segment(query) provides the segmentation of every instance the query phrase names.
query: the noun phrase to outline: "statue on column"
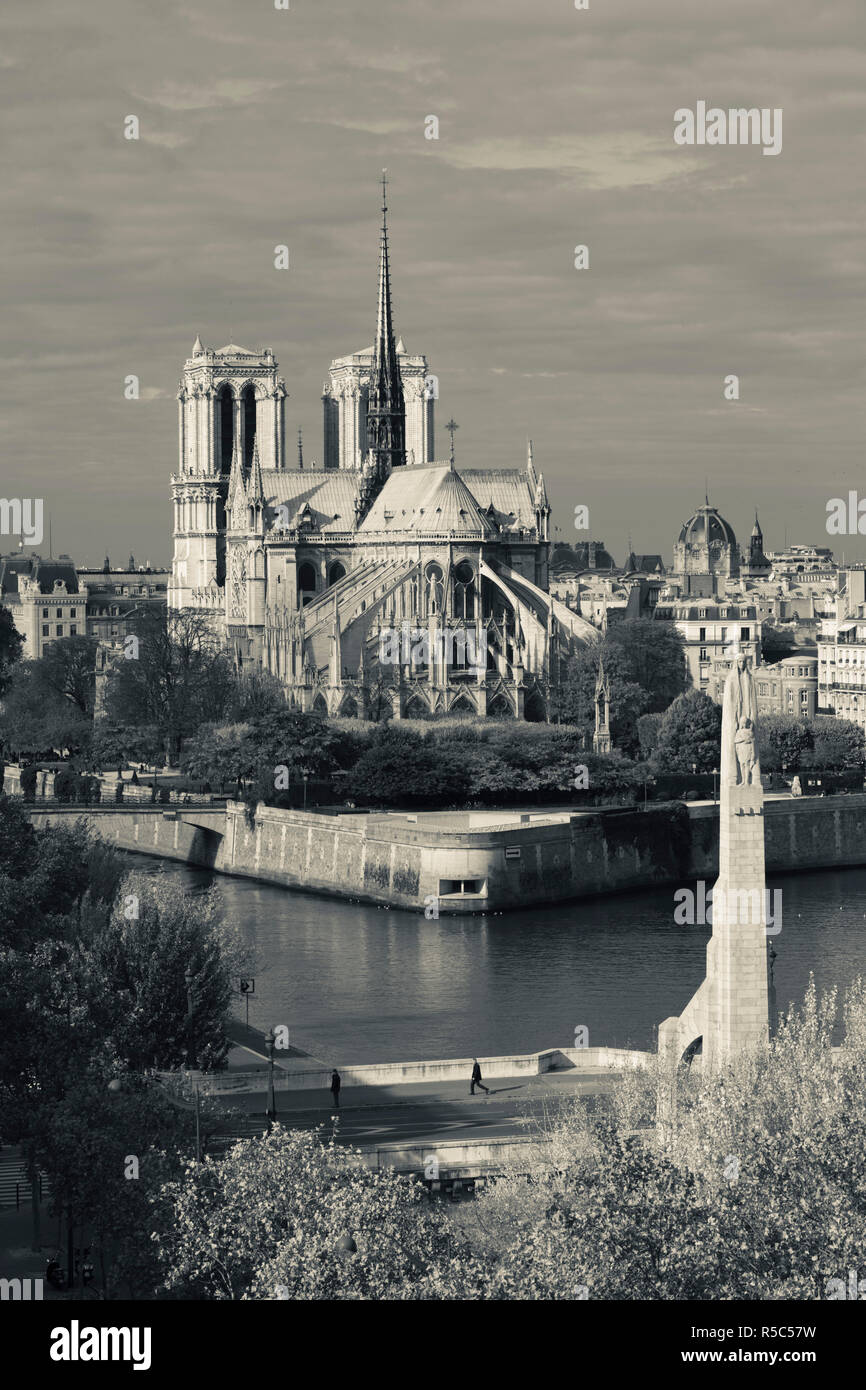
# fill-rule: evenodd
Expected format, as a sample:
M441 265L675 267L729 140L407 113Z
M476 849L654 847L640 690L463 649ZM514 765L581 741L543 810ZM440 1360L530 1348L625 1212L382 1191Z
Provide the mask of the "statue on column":
M760 786L760 769L756 740L757 705L754 683L747 657L738 652L724 686L721 746L721 779L724 786Z

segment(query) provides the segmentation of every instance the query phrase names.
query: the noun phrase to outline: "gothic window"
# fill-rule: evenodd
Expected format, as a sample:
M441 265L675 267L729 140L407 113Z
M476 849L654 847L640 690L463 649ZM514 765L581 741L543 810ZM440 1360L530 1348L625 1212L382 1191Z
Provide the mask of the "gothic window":
M306 561L298 568L298 589L301 596L302 607L316 592L316 573L313 565Z
M454 573L454 617L465 619L473 619L475 615L475 577L473 568L468 562L464 561L456 566Z
M252 463L254 445L256 437L256 406L255 387L249 382L244 388L241 395L241 403L244 429L243 436L243 462L245 475L249 476Z
M332 585L336 583L345 576L346 571L343 565L339 562L335 562L331 567L329 575L329 584Z

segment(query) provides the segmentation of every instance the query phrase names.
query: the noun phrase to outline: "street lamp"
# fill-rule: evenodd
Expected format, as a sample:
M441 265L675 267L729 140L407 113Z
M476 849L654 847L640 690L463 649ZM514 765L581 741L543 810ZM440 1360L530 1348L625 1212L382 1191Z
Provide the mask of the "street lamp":
M714 779L713 786L713 798L714 804L717 799L717 778L719 770L716 766L712 770Z
M301 768L304 787L303 794L303 809L306 810L307 804L307 787L309 775L309 770L305 768Z
M276 1113L274 1087L274 1059L275 1035L272 1027L270 1028L264 1039L268 1056L269 1069L268 1078L268 1095L266 1112L270 1129L276 1118Z

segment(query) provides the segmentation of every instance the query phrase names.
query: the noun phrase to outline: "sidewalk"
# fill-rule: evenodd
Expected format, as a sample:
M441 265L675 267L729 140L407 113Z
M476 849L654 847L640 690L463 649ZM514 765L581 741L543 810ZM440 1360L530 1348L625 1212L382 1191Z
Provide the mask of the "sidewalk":
M497 1078L489 1083L489 1096L478 1090L474 1096L469 1095L469 1080L378 1086L344 1086L340 1093L340 1111L412 1107L427 1108L440 1105L465 1107L469 1110L499 1105L514 1106L522 1101L533 1104L546 1099L554 1103L562 1100L609 1093L618 1083L619 1073L609 1072L594 1074L575 1071L550 1072L530 1077ZM334 1109L331 1093L326 1089L277 1091L275 1099L277 1113L297 1115L331 1113ZM262 1068L262 1091L216 1096L215 1100L229 1108L254 1113L265 1110L268 1068Z

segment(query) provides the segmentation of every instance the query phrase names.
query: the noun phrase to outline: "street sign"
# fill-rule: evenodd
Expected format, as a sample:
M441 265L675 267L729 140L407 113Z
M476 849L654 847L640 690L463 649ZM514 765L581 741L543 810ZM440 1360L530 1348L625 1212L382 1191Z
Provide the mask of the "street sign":
M505 856L506 860L511 859L521 859L521 851L520 847L510 846L505 848Z

